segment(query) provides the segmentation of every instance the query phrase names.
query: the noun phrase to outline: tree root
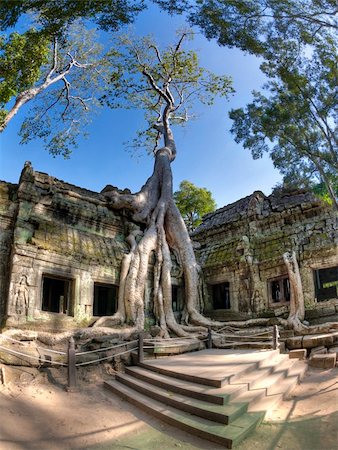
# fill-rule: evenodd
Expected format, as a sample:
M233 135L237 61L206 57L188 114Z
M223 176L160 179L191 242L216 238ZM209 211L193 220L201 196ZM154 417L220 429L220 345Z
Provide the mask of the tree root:
M53 346L62 344L63 345L67 344L70 338L73 337L77 341L101 338L102 337L107 337L125 339L129 339L131 335L139 330L134 327L117 328L101 327L95 328L92 327L88 328L82 328L75 330L55 334L46 332L26 330L13 329L5 331L0 335L0 342L6 342L6 336L19 341L38 341L46 345Z
M134 219L145 223L145 229L142 234L139 227L132 225L126 240L130 246L130 251L122 259L117 313L113 316L99 319L93 326L114 326L125 323L133 324L138 329L144 329L144 303L145 287L148 281L148 270L150 258L154 255L155 259L153 278L153 299L154 307L153 312L158 325L161 329L160 336L167 338L172 333L180 337L187 337L192 332L205 332L207 326L218 327L224 326L222 322L215 322L206 318L200 313L203 303L199 281L200 269L196 261L192 244L184 222L172 198L172 183L171 162L173 158L173 152L171 148L165 147L156 152L154 171L139 193L133 194L114 191L107 194L114 208L126 208L130 210ZM184 276L185 296L185 304L183 325L177 323L172 307L171 262L171 253L176 254Z

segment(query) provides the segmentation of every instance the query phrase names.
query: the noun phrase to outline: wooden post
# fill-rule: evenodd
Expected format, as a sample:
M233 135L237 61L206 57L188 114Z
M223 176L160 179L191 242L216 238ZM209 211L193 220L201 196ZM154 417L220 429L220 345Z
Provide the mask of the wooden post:
M143 332L141 332L139 333L138 348L138 362L141 363L143 362L144 358L143 338Z
M209 324L208 329L207 345L208 350L209 349L212 349L212 340L211 327Z
M69 339L68 350L68 385L66 389L69 392L73 392L77 390L76 385L76 359L75 346L75 342L73 336Z
M275 350L279 348L279 343L278 338L279 340L279 332L278 327L279 326L275 325L273 327L273 349Z

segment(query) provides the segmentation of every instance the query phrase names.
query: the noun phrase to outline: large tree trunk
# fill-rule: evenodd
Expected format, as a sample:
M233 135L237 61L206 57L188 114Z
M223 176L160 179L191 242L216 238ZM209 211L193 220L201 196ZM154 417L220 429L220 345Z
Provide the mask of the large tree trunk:
M305 316L305 309L303 292L299 268L295 253L296 252L287 252L282 255L287 268L290 284L290 308L288 320L279 319L279 324L286 327L291 328L295 331L297 335L302 335L326 333L336 331L338 326L337 322L332 322L311 326L306 325L303 323Z
M306 328L302 322L304 320L305 314L304 300L302 282L300 275L299 268L295 252L287 252L283 254L283 259L287 269L289 277L290 287L290 309L289 316L287 320L289 326L297 332L302 332Z
M127 239L130 246L130 251L123 259L121 269L120 283L117 313L110 318L100 318L94 326L103 326L108 323L125 323L134 325L138 329L144 329L144 296L149 274L148 270L150 257L155 256L153 288L154 315L162 331L162 336L168 336L170 330L179 336L187 336L187 330L201 330L195 327L188 328L177 323L172 308L171 267L171 251L176 255L183 270L185 294L184 323L207 327L211 322L200 314L200 306L202 302L200 284L200 269L196 261L191 241L184 222L173 200L171 163L174 159L176 151L171 131L168 127L164 132L165 138L165 146L156 152L153 174L139 192L135 194L126 194L113 190L104 192L112 207L129 209L132 214L132 220L145 225L144 230L133 226Z
M286 266L289 278L290 286L290 307L289 316L287 320L288 324L296 331L301 331L304 327L302 323L304 319L305 315L304 299L302 285L298 263L296 257L295 252L287 252L283 254L283 259Z

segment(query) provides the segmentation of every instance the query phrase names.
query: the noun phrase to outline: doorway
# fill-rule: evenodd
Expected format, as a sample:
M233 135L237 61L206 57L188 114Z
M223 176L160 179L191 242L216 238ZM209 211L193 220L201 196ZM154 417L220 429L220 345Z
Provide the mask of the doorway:
M44 311L65 314L69 315L73 315L71 297L71 292L72 280L64 278L60 278L48 276L44 275L42 279L42 310Z
M230 299L230 283L228 282L223 282L225 283L215 284L211 286L212 292L213 308L216 309L229 309L231 308Z
M118 287L114 285L107 284L95 283L94 286L94 297L93 312L93 316L108 316L112 315L116 312L117 306Z

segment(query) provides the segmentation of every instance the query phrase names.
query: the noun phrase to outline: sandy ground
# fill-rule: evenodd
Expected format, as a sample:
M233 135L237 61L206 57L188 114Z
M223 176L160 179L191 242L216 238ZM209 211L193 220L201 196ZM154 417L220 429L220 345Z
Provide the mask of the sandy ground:
M0 450L37 449L41 450L80 449L105 450L153 450L200 449L217 450L222 448L218 445L201 440L164 424L102 388L102 377L108 377L105 372L93 372L80 375L79 392L69 393L65 391L65 374L58 371L47 371L42 374L30 369L5 369L5 384L0 385ZM338 368L325 371L310 369L301 384L295 388L290 398L282 403L254 433L237 447L238 450L338 450Z

